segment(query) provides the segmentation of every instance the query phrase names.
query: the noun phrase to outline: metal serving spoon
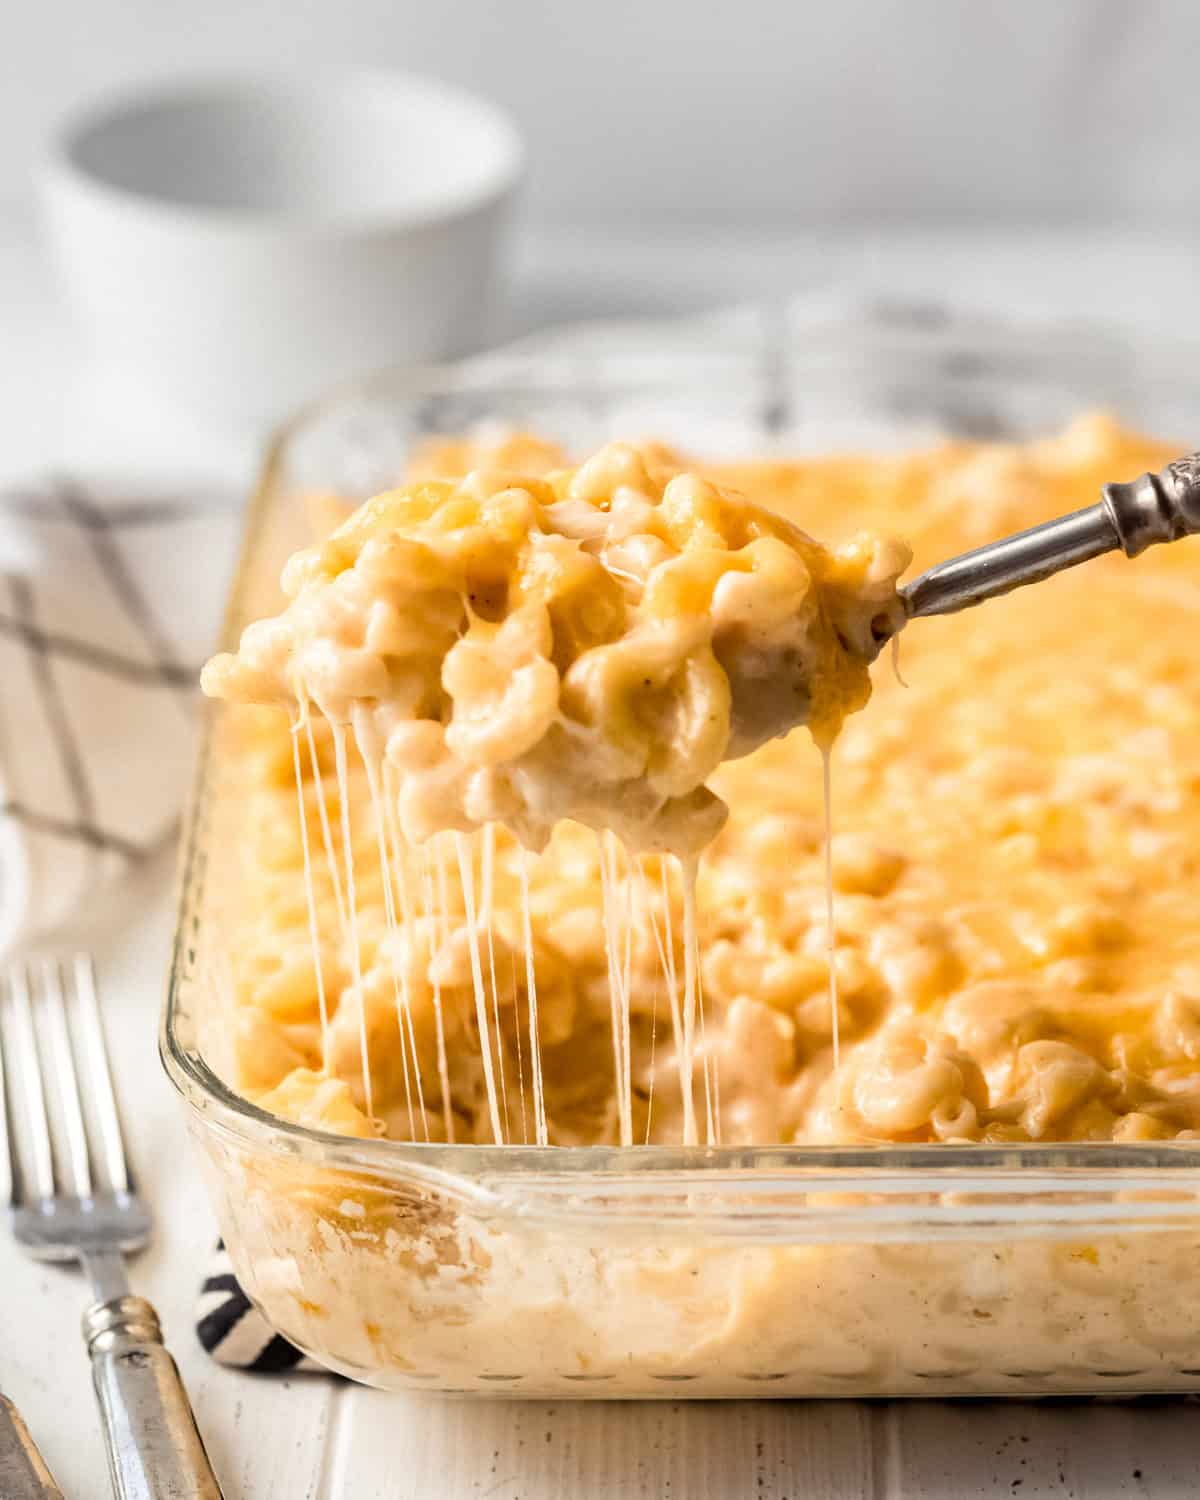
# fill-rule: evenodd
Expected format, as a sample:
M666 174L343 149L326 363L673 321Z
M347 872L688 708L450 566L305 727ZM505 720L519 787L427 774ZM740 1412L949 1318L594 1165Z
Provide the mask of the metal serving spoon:
M1119 549L1132 559L1150 546L1200 532L1200 452L1194 452L1173 461L1158 473L1148 473L1131 482L1104 485L1099 503L954 557L926 571L899 590L905 618L953 613L1028 584L1035 583L1092 558ZM871 631L880 648L894 634L898 624L881 617Z

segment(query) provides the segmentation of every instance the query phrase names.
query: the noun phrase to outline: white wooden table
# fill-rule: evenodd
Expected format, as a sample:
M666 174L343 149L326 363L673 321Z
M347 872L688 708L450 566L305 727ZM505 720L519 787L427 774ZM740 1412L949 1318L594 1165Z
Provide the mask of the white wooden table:
M1180 1500L1200 1494L1200 1408L1176 1402L1152 1406L898 1403L514 1404L393 1397L315 1377L253 1378L216 1368L199 1349L191 1330L193 1298L215 1230L174 1097L156 1061L156 1026L171 931L172 865L165 858L120 892L95 944L134 1163L158 1214L159 1234L133 1270L136 1287L157 1302L229 1500L607 1500L896 1500L967 1500L971 1497ZM793 286L831 272L908 292L951 293L966 301L1015 297L1036 309L1115 314L1146 324L1200 311L1194 246L1113 238L1015 235L745 243L681 257L677 247L581 244L526 248L515 317L526 327L580 314L683 309L732 296ZM150 426L101 420L85 395L68 401L61 382L72 367L70 347L47 301L42 269L22 233L0 231L0 399L4 409L0 478L54 465L123 462L133 471L168 458L238 485L248 482L254 445ZM87 1293L78 1275L25 1262L0 1233L0 1384L22 1409L70 1500L103 1500L108 1484L78 1319Z

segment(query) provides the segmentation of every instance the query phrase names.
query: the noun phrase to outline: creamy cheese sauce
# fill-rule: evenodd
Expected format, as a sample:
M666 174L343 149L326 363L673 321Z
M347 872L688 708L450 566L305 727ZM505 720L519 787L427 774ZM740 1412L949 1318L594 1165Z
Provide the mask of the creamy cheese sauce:
M730 817L695 865L564 820L535 854L508 831L453 829L412 844L402 828L396 775L372 730L348 716L342 757L330 722L286 693L279 707L232 706L219 723L214 837L237 852L238 871L209 891L224 951L212 958L212 1052L241 1091L281 1117L345 1135L469 1141L992 1142L1191 1139L1200 1127L1200 936L1193 913L1200 858L1200 684L1193 651L1200 614L1196 543L1182 542L1131 562L1112 557L954 618L919 622L904 634L905 678L880 670L873 702L823 751L801 732L724 763L705 781ZM614 1228L598 1178L543 1226L520 1205L499 1215L407 1176L344 1171L205 1137L224 1185L221 1222L243 1284L281 1330L331 1364L380 1384L555 1395L792 1395L1172 1389L1195 1385L1195 1228L1135 1232L1092 1225L1080 1240L1001 1233L942 1240L903 1224L903 1243L778 1243L732 1223L728 1202L697 1172L667 1205L684 1214L634 1235ZM749 464L708 474L834 541L864 529L906 534L920 565L1093 501L1100 485L1159 467L1168 452L1094 417L1029 447L962 444L916 455ZM549 444L520 436L497 448L442 443L413 465L438 479L488 468L552 471L565 461ZM344 521L348 506L328 495L313 502L322 532ZM648 468L679 467L662 451L646 454Z
M846 715L868 698L867 662L902 617L895 584L908 550L863 534L831 554L786 521L701 477L671 471L663 455L614 444L574 471L518 479L488 465L457 481L422 481L368 503L285 569L286 610L247 628L237 653L217 658L204 670L205 690L236 702L283 704L289 713L305 901L321 1023L318 1077L340 1072L339 1038L353 1018L358 1046L351 1093L373 1130L430 1138L431 1059L418 1048L414 1012L431 1012L442 1110L467 1108L467 1130L501 1143L530 1135L561 1136L560 1110L547 1108L537 1013L537 970L523 848L545 849L567 817L599 833L589 887L570 896L593 904L603 942L612 1062L611 1128L622 1146L653 1137L654 1062L644 1059L646 985L670 982L672 1043L662 1056L676 1068L680 1140L698 1142L697 1094L707 1143L722 1142L718 1016L708 1028L699 924L697 856L721 828L728 810L706 785L717 767L804 723L827 755ZM382 918L383 971L413 935L411 848L452 837L457 896L439 879L433 904L442 948L431 942L424 975L404 963L390 976L396 1033L380 1063L372 995L387 1003L383 978L363 969L364 942ZM441 967L448 937L465 945L483 1102L451 1096ZM350 969L336 993L332 1041L310 827L320 822L338 916L336 959ZM513 924L513 861L519 861L525 988L533 1064L527 1108ZM334 855L316 728L331 741L342 851ZM665 942L646 896L646 853L658 858ZM836 997L831 865L827 868L830 995ZM376 872L381 913L359 899L364 869ZM503 1006L497 970L498 943L514 977ZM678 923L665 861L677 863ZM380 1079L395 1073L403 1094L394 1098ZM302 734L313 754L306 770L296 748ZM318 816L310 820L305 791L310 778ZM481 844L482 889L476 894L476 842ZM366 805L369 834L355 829Z
M730 814L696 864L690 837L673 858L640 820L613 842L575 821L538 822L555 797L530 794L510 826L542 851L529 855L509 829L479 835L456 789L444 814L440 779L423 804L450 831L380 840L369 783L398 775L376 713L356 716L353 691L300 718L293 743L287 708L236 708L222 730L247 809L247 876L233 964L238 1085L275 1112L357 1134L560 1142L1004 1141L1188 1137L1200 1124L1200 938L1192 917L1200 779L1200 701L1191 648L1200 602L1190 542L1139 559L1109 558L961 616L921 622L905 634L906 687L883 671L869 711L849 717L832 753L834 836L827 841L821 751L806 734L757 741L780 723L731 711L720 751L692 764L685 782L646 752L638 776L664 808L699 792ZM923 455L751 465L707 474L831 539L894 527L913 541L919 565L1091 501L1102 483L1158 466L1166 452L1093 418L1029 448L960 444ZM860 601L860 630L896 580L878 545L824 554L790 530L763 528L824 585L820 617L832 619L838 587ZM232 668L235 695L292 697L280 664L293 659L294 638L269 668L247 659ZM618 462L662 499L670 459L624 451ZM611 646L639 638L646 596L666 597L647 577ZM441 653L495 642L505 623L472 621ZM542 511L593 501L569 479L543 493ZM692 649L692 615L675 593L670 608L685 616L671 660ZM505 699L475 659L465 676L491 704ZM446 450L425 460L446 475L480 455ZM493 719L467 715L466 743L489 745ZM570 541L591 567L583 520L573 517ZM600 740L625 733L625 718L599 715ZM510 492L475 479L472 506ZM585 779L578 759L563 774L576 798ZM330 553L319 548L301 567L321 576ZM370 536L350 523L360 559ZM338 722L353 722L340 757ZM847 700L864 696L864 666ZM318 652L309 697L326 665ZM604 783L619 803L627 782ZM703 610L719 596L706 580Z

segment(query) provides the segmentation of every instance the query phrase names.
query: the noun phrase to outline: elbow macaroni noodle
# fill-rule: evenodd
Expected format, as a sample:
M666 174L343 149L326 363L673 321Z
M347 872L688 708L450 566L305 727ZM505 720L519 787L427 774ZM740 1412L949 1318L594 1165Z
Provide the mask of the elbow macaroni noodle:
M904 547L864 536L831 555L787 522L698 476L651 470L637 449L612 444L576 470L518 479L488 467L457 481L426 479L371 500L321 543L291 559L283 580L289 608L246 629L236 655L216 658L204 671L205 691L236 700L310 704L332 723L351 726L366 757L380 756L397 783L399 822L407 840L419 843L439 832L504 824L528 847L541 850L563 818L618 832L627 848L695 854L712 840L726 811L705 785L716 767L805 722L826 745L868 694L867 660L900 620L895 580L909 559Z
M1200 846L1200 695L1192 650L1200 604L1189 542L1131 563L1117 556L947 620L923 621L903 638L907 689L883 670L866 714L872 625L889 624L906 549L874 539L887 526L910 537L920 564L1089 502L1100 484L1159 466L1166 451L1091 417L1053 439L1025 446L962 444L900 457L768 461L688 475L666 450L612 446L575 471L539 439L438 444L415 456L411 481L363 507L288 566L284 612L247 630L238 653L210 664L204 686L234 702L221 727L224 772L238 785L245 883L230 895L229 1017L238 1086L272 1113L346 1134L574 1143L686 1139L691 1109L725 1142L1167 1140L1200 1130L1200 948L1193 910ZM836 1013L829 1006L820 755L808 737L781 734L803 721L826 752L840 729L833 773ZM828 552L794 528L792 516L822 536L856 538ZM684 941L693 891L696 941Z

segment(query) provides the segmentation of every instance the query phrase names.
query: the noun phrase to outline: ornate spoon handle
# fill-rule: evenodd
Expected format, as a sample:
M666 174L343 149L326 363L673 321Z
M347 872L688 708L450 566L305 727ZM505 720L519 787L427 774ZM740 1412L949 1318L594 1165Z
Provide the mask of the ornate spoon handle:
M1120 549L1133 558L1152 545L1200 532L1200 453L1192 453L1175 460L1158 473L1148 473L1131 482L1104 485L1099 503L950 559L921 574L900 591L907 617L952 613L1045 578L1097 556Z

